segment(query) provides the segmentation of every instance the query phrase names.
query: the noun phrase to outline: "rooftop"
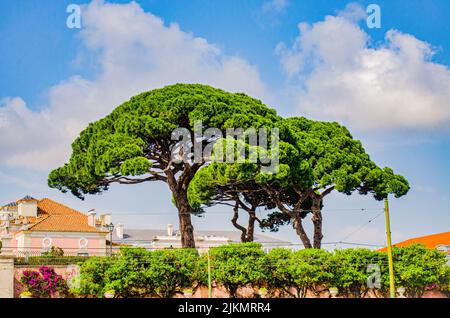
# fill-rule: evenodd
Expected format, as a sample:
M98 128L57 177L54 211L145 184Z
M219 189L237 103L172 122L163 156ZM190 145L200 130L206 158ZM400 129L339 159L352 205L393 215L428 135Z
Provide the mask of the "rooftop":
M40 201L28 195L26 195L26 196L18 200L17 203L24 201L37 201L35 202Z
M167 230L157 229L128 229L124 228L124 238L120 240L115 230L113 234L113 241L118 241L126 243L131 243L135 242L139 243L152 242L156 237L163 238L169 238L167 234ZM225 231L227 230L215 231L195 231L194 235L196 238L203 238L207 237L213 240L222 238L227 239L233 242L241 242L240 233L239 231ZM266 244L283 245L289 245L291 242L278 239L268 235L257 233L254 234L254 242ZM174 230L173 238L176 238L179 231Z
M444 233L440 233L424 236L413 238L394 244L392 245L398 247L403 247L411 245L415 243L417 243L425 245L428 249L433 249L441 245L445 245L450 246L450 232L442 232ZM388 249L385 247L381 249L379 250L381 251L385 251Z
M30 196L25 196L25 197L17 201L4 206L2 207L16 207L20 201L37 201L37 217L28 217L19 216L18 221L19 219L20 224L28 224L28 228L27 231L61 232L95 232L99 233L104 231L88 225L88 218L86 214L47 198L39 200L35 199Z
M2 207L17 207L18 206L17 202L11 202L7 204Z

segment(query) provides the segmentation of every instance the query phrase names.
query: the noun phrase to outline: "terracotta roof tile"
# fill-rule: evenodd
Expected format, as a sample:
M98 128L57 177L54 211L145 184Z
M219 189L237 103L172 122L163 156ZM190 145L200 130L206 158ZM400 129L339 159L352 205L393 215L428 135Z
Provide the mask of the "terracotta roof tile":
M101 233L106 232L88 225L88 217L83 213L47 198L44 198L38 202L38 218L27 218L30 224L28 231L42 231L65 232L92 232Z
M395 244L393 246L399 247L403 247L411 245L415 243L424 244L427 248L432 249L436 248L439 245L450 245L450 232L443 232L445 233L441 233L425 236L414 238L409 239ZM381 251L385 251L388 249L385 247L381 249L379 250Z

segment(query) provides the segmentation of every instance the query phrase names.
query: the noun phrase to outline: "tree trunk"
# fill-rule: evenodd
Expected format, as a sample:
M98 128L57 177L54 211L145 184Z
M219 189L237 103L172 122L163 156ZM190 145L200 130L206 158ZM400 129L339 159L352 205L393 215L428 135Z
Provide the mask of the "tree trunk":
M236 222L239 216L239 209L237 203L236 205L233 209L234 213L233 212L233 217L231 221L234 227L241 231L241 242L247 242L247 229Z
M322 228L322 224L321 203L321 198L313 198L312 211L312 220L314 227L314 248L316 248L320 249L321 247L321 242L323 237Z
M247 236L247 242L253 242L254 240L254 228L255 222L257 218L256 217L255 211L249 211L249 218L246 238Z
M179 222L179 227L181 238L181 243L183 248L195 248L195 244L194 231L191 218L192 209L187 199L187 195L186 191L179 191L181 192L174 195L174 196L178 210Z
M295 213L294 220L293 224L297 234L298 234L305 248L312 248L312 246L310 240L307 235L303 227L302 223L302 219L299 213Z

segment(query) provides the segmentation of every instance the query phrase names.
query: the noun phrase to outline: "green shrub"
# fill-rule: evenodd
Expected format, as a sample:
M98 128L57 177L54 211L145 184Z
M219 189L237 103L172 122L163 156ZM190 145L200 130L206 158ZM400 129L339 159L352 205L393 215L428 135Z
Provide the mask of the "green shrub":
M147 296L152 292L144 276L145 264L147 261L147 256L149 252L143 248L130 248L126 247L121 249L119 257L110 258L110 261L105 268L103 280L104 286L100 292L103 298L104 293L110 290L114 290L117 297L142 297Z
M80 277L80 284L79 288L74 289L73 292L79 295L92 296L103 297L103 291L105 288L105 273L111 264L113 260L106 257L91 257L83 263L80 268L81 272Z
M268 277L268 284L272 290L277 289L293 297L306 297L307 289L319 294L318 288L321 284L324 287L328 286L333 276L331 269L331 254L325 250L315 249L306 249L293 252L283 248L277 248L270 251L267 256L270 270ZM295 288L296 292L295 294L290 291L291 288Z
M414 244L410 246L398 248L394 246L393 250L395 281L396 286L403 286L406 290L406 294L411 297L420 297L428 289L437 289L444 290L448 289L450 274L449 268L446 264L446 253L433 249L427 249L424 245Z
M319 249L304 249L294 252L291 256L291 260L288 267L288 270L291 274L293 281L293 286L296 288L298 297L306 297L307 290L315 291L317 295L320 291L317 290L319 285L328 286L333 278L331 256L329 252Z
M153 251L148 251L143 248L130 248L126 247L121 249L119 257L115 258L106 258L94 257L85 262L81 267L81 287L78 291L79 294L86 295L93 295L101 298L107 290L114 290L117 297L149 297L153 296L162 297L170 297L184 288L189 288L197 283L199 258L197 251L194 249L169 249Z
M42 256L45 257L55 257L53 258L63 257L64 255L64 251L62 248L58 247L52 246L50 250L43 253Z
M281 295L289 295L293 297L305 297L308 289L318 294L323 290L332 286L338 288L341 295L349 297L362 297L369 291L368 280L374 274L368 269L371 264L378 266L381 280L381 292L387 295L389 290L389 279L386 253L362 249L347 249L328 252L324 250L312 249L299 250L294 252L288 249L276 248L265 254L258 243L243 243L226 245L210 249L209 255L210 259L212 280L214 284L224 286L233 298L239 287L250 286L256 289L267 288L272 297L275 291L281 291ZM207 254L200 256L195 249L170 249L151 251L140 248L129 248L123 248L117 257L92 257L84 261L81 265L80 287L75 290L78 295L102 297L107 290L114 290L117 297L170 297L187 289L194 289L199 285L206 285L208 277L207 263L209 258ZM417 297L421 296L425 290L433 288L448 291L450 280L450 268L446 265L445 254L435 250L429 250L419 244L403 248L394 248L394 268L397 287L404 286L408 296Z
M243 243L241 244L230 244L212 248L210 249L212 279L218 284L222 284L228 291L232 297L236 297L236 292L239 287L243 287L250 284L254 287L264 285L267 280L267 271L265 254L259 243Z
M144 278L147 284L152 287L152 293L157 296L162 297L170 297L186 288L190 288L197 283L196 280L197 266L199 256L197 251L194 249L168 249L150 252L146 260L149 262L145 264Z
M91 257L85 256L65 256L61 257L43 256L31 256L27 258L23 257L17 257L14 261L15 265L72 265L81 264Z
M282 248L275 248L270 250L266 257L268 265L268 269L267 282L269 289L272 293L277 290L283 295L289 295L295 298L295 295L290 292L290 287L294 286L294 280L289 270L289 266L292 259L292 251L288 249Z
M336 250L331 257L331 265L330 269L332 274L330 284L339 289L339 293L347 297L363 297L370 289L367 283L368 279L373 273L367 270L370 264L378 265L380 269L381 273L388 271L386 260L386 256L382 253L366 249L344 249L342 250Z

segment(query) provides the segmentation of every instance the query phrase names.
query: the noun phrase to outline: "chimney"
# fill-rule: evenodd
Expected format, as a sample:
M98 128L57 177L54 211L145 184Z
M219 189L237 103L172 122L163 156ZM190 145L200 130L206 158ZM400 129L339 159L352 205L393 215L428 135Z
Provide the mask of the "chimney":
M112 219L111 218L111 214L109 213L104 213L106 214L102 214L101 217L102 222L102 226L106 227L107 226L110 224Z
M21 229L24 230L28 230L29 226L28 225L28 221L26 217L23 221L23 223Z
M173 231L173 226L172 224L168 224L167 227L167 235L169 236L173 236L174 230Z
M96 227L96 213L94 209L93 209L87 212L89 213L87 213L88 219L88 225L92 227Z
M123 224L119 223L116 226L116 234L119 239L123 239L124 237L124 228Z
M17 200L18 208L18 214L19 216L30 217L37 217L37 210L38 200L35 199L28 195L23 198L18 201Z

